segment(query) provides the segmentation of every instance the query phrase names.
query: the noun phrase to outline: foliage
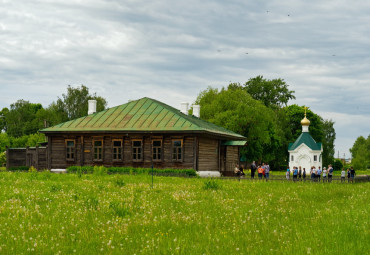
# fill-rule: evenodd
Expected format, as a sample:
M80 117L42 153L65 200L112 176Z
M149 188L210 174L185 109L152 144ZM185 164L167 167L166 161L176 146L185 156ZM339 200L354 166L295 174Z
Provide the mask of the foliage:
M0 133L0 152L2 152L6 150L6 146L10 148L23 148L29 146L29 147L33 147L38 146L40 142L45 142L46 139L44 134L40 133L37 133L23 136L19 137L11 137L6 133Z
M341 160L339 159L335 159L333 165L333 169L337 171L341 171L343 167L343 164Z
M37 172L37 169L33 166L31 166L28 170L28 172L32 173L33 172Z
M93 169L93 174L98 175L102 175L107 174L107 168L103 166L94 166Z
M322 161L325 166L333 163L334 161L334 154L335 152L334 147L334 143L336 136L335 130L334 127L334 122L331 120L322 120L323 136L322 144L323 146Z
M221 187L220 182L213 179L208 179L210 180L206 180L204 183L203 189L208 190L208 189L215 190L220 189Z
M363 136L358 137L350 150L350 151L352 155L352 164L356 171L357 170L363 170L370 169L370 135L369 135L366 140Z
M18 137L31 134L37 132L42 126L42 122L36 116L37 112L42 108L42 104L35 104L21 99L11 105L9 111L6 107L2 111L3 118L2 116L2 121L3 129L7 132L9 136Z
M215 192L204 189L204 179L196 178L157 177L152 190L149 176L143 175L120 175L127 185L123 188L112 184L117 176L106 175L102 176L84 175L80 178L67 174L54 174L51 179L37 178L30 182L29 177L30 173L18 173L0 172L1 236L0 240L1 254L192 254L368 254L369 208L368 204L370 183L350 184L332 183L326 186L317 183L269 182L260 182L219 180L223 188ZM251 241L246 240L250 236Z
M294 91L289 90L288 87L289 85L282 79L278 79L268 80L263 78L263 76L259 76L249 79L244 85L244 89L255 99L261 101L266 106L270 108L280 108L287 105L288 101L295 98L294 94L293 96Z
M77 173L80 171L85 174L90 173L101 175L108 173L109 174L151 174L153 169L149 168L145 168L123 167L112 167L104 168L106 167L88 166L71 166L67 168L67 173ZM192 169L169 169L171 168L160 169L154 168L153 173L156 175L164 175L177 176L175 175L184 176L196 176L196 171Z
M4 151L5 152L0 152L0 167L6 164L6 152Z
M17 172L18 171L28 171L29 169L29 167L25 166L20 166L16 167L9 167L8 170L11 171Z
M248 146L243 148L241 153L246 155L247 160L251 161L257 159L262 160L262 158L267 161L274 160L275 156L274 151L281 147L281 141L280 137L282 132L277 125L276 117L273 111L262 104L261 102L254 99L244 90L236 86L229 86L229 88L220 90L211 88L201 92L197 98L195 103L201 105L201 118L208 121L243 135L247 138Z
M97 112L104 110L106 108L107 104L106 100L102 97L96 95L96 93L90 95L88 87L81 85L81 87L74 88L70 86L68 86L66 94L62 94L62 98L58 98L57 102L53 106L60 112L66 116L68 120L75 119L87 115L88 109L88 100L95 99L97 102Z

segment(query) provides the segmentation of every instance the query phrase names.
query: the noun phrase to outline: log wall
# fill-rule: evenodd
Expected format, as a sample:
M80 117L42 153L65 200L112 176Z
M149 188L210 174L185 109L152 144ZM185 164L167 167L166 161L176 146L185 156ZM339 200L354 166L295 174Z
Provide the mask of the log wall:
M201 171L219 171L219 141L214 139L203 138L199 138L199 151L198 166L198 170Z
M161 136L131 135L105 134L101 136L89 135L55 135L49 136L50 168L53 169L63 169L73 165L103 165L109 167L113 166L122 167L143 167L147 168L153 166L156 168L177 168L190 169L196 167L195 148L196 150L196 138L192 136L164 135ZM183 159L177 162L172 160L172 139L178 139L183 141L182 152ZM152 139L158 139L162 140L162 161L152 161ZM132 154L132 143L134 139L142 140L142 161L134 161ZM103 140L103 157L101 161L93 161L93 144L94 140ZM113 161L113 139L118 139L123 141L122 151L122 161ZM66 147L65 143L66 139L71 139L75 140L75 156L73 161L66 161Z

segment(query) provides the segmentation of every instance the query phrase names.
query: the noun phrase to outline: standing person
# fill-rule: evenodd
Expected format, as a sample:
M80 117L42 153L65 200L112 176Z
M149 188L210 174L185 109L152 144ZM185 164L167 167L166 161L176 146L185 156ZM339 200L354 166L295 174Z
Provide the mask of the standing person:
M251 165L251 179L254 179L255 173L257 168L254 160Z
M328 167L328 182L331 182L332 180L333 175L333 171L334 171L332 166L331 163Z
M288 166L286 173L286 179L289 180L290 176L290 170Z
M298 173L298 169L299 168L295 167L293 169L293 181L296 182L297 180Z
M325 166L323 169L323 182L326 182L327 180L327 171Z
M318 182L320 182L322 170L321 171L320 165L317 170L317 178Z
M345 182L345 173L346 175L344 167L341 172L341 181L342 183Z
M265 165L265 176L267 182L269 178L270 168L270 167L268 163Z
M311 181L315 181L316 176L315 171L316 171L314 167L312 165L311 169L310 174L311 172Z
M354 182L355 174L356 176L355 171L351 165L350 171L351 179L352 184Z
M350 173L350 169L348 167L347 171L348 183L350 182L350 177L351 177Z
M304 167L303 169L303 177L304 183L306 180L306 171Z
M298 175L298 180L301 181L302 181L302 171L301 166L299 166Z
M258 178L261 179L262 179L262 177L264 169L263 170L262 166L258 166L258 171L257 169L258 173Z

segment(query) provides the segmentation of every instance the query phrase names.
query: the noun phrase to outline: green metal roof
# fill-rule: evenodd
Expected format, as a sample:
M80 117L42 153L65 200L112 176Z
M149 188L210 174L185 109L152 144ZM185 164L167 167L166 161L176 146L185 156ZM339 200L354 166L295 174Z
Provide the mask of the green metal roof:
M303 143L303 144L307 145L310 149L315 150L321 150L321 143L317 143L308 132L302 132L300 136L298 137L294 143L290 143L288 147L288 149L289 151L294 150Z
M246 145L247 142L245 141L224 141L223 140L222 145L227 146L242 146Z
M185 132L208 133L222 136L237 140L247 140L244 136L200 119L194 116L183 114L177 109L153 99L145 97L140 99L80 118L66 122L39 131L45 133L70 132Z

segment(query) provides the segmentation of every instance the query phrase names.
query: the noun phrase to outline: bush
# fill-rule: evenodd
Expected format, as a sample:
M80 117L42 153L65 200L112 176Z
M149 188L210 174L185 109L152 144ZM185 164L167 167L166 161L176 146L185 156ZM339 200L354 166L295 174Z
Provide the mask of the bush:
M97 175L102 175L107 174L107 168L103 166L94 166L93 171L94 174Z
M25 166L20 166L16 167L11 167L7 170L12 171L28 171L29 169L29 167Z
M1 152L0 155L0 167L4 166L6 163L6 152L4 151L5 152Z
M220 188L220 185L218 181L211 179L206 181L205 182L203 188L204 189L206 190L211 189L216 190Z
M88 173L92 173L100 175L108 173L109 174L152 174L152 168L144 168L122 167L109 167L107 168L103 166L81 166L83 167L77 166L71 166L67 168L67 173L75 173L79 174L79 171L85 174ZM153 175L170 176L188 176L186 177L196 176L196 171L193 169L171 169L167 168L165 169L161 169L153 168Z

